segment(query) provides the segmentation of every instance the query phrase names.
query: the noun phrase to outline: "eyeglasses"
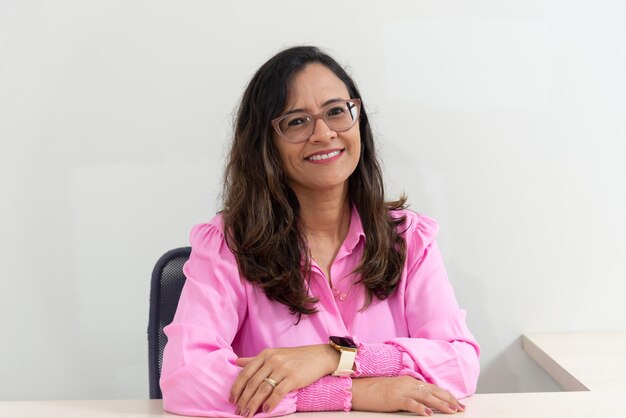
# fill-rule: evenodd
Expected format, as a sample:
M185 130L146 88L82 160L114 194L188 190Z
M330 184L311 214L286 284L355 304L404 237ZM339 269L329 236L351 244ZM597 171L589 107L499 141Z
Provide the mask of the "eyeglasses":
M354 126L358 120L360 115L361 103L360 99L339 99L324 106L319 114L314 115L304 112L297 112L289 113L272 120L272 125L278 134L287 141L293 143L303 142L310 138L314 132L317 120L321 119L327 124L329 128L336 132L343 132L348 130Z

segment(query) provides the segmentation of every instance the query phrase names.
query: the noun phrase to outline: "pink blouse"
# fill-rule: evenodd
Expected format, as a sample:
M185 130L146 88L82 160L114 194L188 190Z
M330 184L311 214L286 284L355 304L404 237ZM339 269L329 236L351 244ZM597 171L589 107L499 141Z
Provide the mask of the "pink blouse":
M406 223L399 227L407 244L407 258L399 285L394 293L384 301L373 297L370 307L361 312L365 295L363 286L353 284L357 278L352 272L361 260L366 239L358 212L353 209L348 233L331 267L331 275L335 291L330 287L323 271L313 261L309 293L319 299L317 314L303 316L298 325L286 306L268 299L264 293L241 276L234 256L225 242L222 217L218 214L210 223L197 225L191 232L192 255L183 268L187 278L173 322L164 329L169 341L164 351L161 384L164 407L167 411L182 415L235 417L235 405L228 400L232 385L241 368L234 363L238 356L255 356L265 348L301 346L327 343L329 335L352 336L359 344L355 374L351 377L326 376L309 386L292 392L270 413L257 413L258 417L282 415L305 410L349 410L351 406L351 379L360 377L409 375L444 388L458 398L469 396L475 391L479 370L479 347L466 325L465 310L459 309L435 240L439 225L432 219L407 210L392 212L393 216L406 215Z

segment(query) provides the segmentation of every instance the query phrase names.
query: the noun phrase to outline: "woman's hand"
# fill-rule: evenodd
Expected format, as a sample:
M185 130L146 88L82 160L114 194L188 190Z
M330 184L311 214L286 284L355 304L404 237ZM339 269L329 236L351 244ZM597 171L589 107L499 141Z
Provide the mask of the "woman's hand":
M383 377L353 379L352 392L352 410L387 412L406 411L425 416L433 415L433 408L444 413L452 414L464 411L465 407L448 392L438 387L407 376Z
M236 379L231 390L231 401L237 405L237 414L250 418L263 405L263 412L269 412L291 391L307 386L335 370L339 361L339 353L327 344L321 344L301 347L264 349L257 357L244 357L237 359L237 365L243 368ZM276 383L276 388L271 385L265 378Z

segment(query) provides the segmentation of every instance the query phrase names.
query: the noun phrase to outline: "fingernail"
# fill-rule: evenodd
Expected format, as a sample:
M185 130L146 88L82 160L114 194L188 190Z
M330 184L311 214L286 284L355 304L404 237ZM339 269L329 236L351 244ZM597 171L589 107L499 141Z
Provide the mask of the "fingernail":
M449 404L449 409L455 412L458 412L458 408L456 406L450 405Z
M264 404L262 409L264 413L265 412L268 412L270 407L269 406L268 404Z
M235 415L240 415L240 409L238 405L235 410Z
M229 397L229 401L230 403L234 403L234 396L231 394Z
M243 417L247 417L250 413L249 409L247 408L246 408L243 413L242 415Z
M458 403L459 408L463 411L464 411L466 407L465 406L464 404Z
M427 416L431 416L433 415L433 411L429 408L425 408L425 412Z

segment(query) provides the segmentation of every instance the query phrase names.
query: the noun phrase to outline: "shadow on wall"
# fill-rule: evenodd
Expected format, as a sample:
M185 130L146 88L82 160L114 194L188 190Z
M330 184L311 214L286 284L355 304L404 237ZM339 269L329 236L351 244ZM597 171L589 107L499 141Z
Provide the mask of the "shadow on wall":
M447 261L450 279L460 304L468 313L468 324L481 346L481 372L476 393L556 392L564 390L548 374L523 351L521 337L522 330L506 325L504 315L495 315L488 299L488 293L481 278L456 269L457 264L454 259Z
M478 393L499 393L522 392L556 392L564 390L549 375L522 350L521 336L517 338L487 364L482 366L482 368L477 390Z

